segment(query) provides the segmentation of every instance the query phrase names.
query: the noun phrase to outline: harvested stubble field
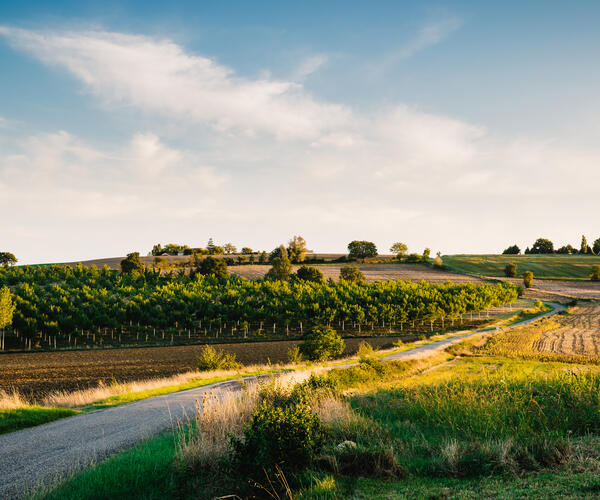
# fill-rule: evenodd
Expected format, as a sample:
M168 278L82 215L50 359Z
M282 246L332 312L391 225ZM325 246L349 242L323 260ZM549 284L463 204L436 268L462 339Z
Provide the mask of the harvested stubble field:
M427 266L419 264L358 264L354 263L351 265L356 265L364 274L367 282L384 281L390 280L391 281L403 280L408 281L425 281L441 283L448 281L459 283L481 281L476 278L442 270L437 270ZM230 272L248 279L258 279L263 278L271 266L266 265L246 265L244 266L233 266L229 268ZM316 264L315 267L317 267L323 272L325 279L331 278L335 280L339 279L340 268L348 264ZM293 271L295 272L300 266L294 266Z
M51 392L59 390L70 391L94 387L100 383L123 382L170 376L195 369L197 357L202 347L201 345L146 348L98 350L8 354L0 355L0 390L15 390L29 398L39 399ZM263 342L222 344L218 347L234 354L243 364L258 364L286 362L288 350L301 341L278 341L276 342ZM388 348L401 337L391 336L365 339L357 338L346 339L346 355L353 354L364 339L377 348Z
M492 337L482 349L485 353L489 354L547 361L558 361L600 364L600 303L583 303L570 309L568 314L559 315L536 324L515 329Z
M567 280L536 280L534 276L534 280L532 288L524 290L524 297L527 298L554 301L561 301L576 299L600 299L600 282ZM510 278L512 279L503 278L502 281L508 281L514 284L522 286L523 282L521 278Z

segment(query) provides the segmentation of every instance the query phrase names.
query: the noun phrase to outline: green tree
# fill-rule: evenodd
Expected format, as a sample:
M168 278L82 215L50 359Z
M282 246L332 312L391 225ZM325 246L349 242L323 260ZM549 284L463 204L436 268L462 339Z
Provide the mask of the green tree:
M342 338L333 328L327 327L314 327L306 336L304 341L300 347L302 354L308 359L312 361L324 361L341 354L345 348L345 344Z
M306 242L303 237L299 236L294 236L288 243L288 256L291 262L297 263L305 261L305 256L307 251L306 246Z
M151 253L154 256L158 256L162 254L164 252L160 243L154 245L152 250Z
M351 282L361 283L365 283L365 277L364 275L357 266L345 266L340 269L340 279Z
M422 255L422 261L427 262L429 261L431 251L429 248L425 248Z
M516 264L512 263L510 263L505 266L505 270L504 270L506 278L507 277L516 277L517 273L517 268Z
M223 249L225 254L234 254L237 252L237 248L231 243L225 243L227 244L223 245Z
M592 249L594 254L598 255L599 253L600 255L600 238L599 238L594 241Z
M292 265L288 257L285 247L281 245L278 250L277 255L271 259L272 266L265 277L268 279L277 280L287 280L289 277L292 269Z
M556 253L559 254L567 254L569 255L577 253L577 250L573 248L569 243L568 245L560 247L560 248L556 250Z
M520 254L520 249L516 244L511 246L510 246L503 251L503 254L512 255L516 255Z
M251 248L247 247L242 247L241 251L242 253L243 254L248 255L253 254L253 250Z
M366 258L372 258L378 255L377 249L375 244L371 242L362 240L363 241L355 240L348 244L349 258L360 259L364 262Z
M443 267L443 260L442 260L440 252L438 252L433 262L433 266L440 269Z
M318 268L311 266L307 266L303 265L297 270L296 275L297 279L319 283L324 283L324 276L322 272Z
M542 238L538 238L535 242L530 251L531 254L550 254L554 253L554 246L552 242L548 239Z
M580 253L583 254L587 254L589 249L585 235L582 235L581 243L580 248Z
M145 266L141 260L139 252L128 253L126 258L122 260L120 264L122 273L126 273L130 274L136 271L143 274Z
M526 288L530 288L532 286L534 274L530 271L525 271L523 274L523 281L524 285Z
M261 264L266 264L268 260L268 255L266 251L262 251L259 256L258 263Z
M2 330L8 326L12 324L13 316L16 306L13 300L12 295L9 288L4 285L0 290L0 329Z
M201 260L198 270L202 275L209 276L213 276L221 278L227 277L228 273L227 264L223 258L217 258L209 256Z
M406 255L408 249L407 245L401 242L396 242L391 246L390 251L391 252L396 255L397 258L399 259Z
M13 254L9 252L0 252L0 266L7 268L16 264L18 260L17 259L14 254Z
M596 265L592 267L592 271L590 275L590 279L593 281L600 281L600 265Z

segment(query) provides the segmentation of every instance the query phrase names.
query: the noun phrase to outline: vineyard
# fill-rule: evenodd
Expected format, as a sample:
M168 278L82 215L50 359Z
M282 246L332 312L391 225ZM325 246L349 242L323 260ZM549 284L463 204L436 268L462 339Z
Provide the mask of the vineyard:
M330 324L345 334L372 335L402 333L417 329L433 331L435 325L442 329L461 324L465 318L472 321L473 315L491 307L515 302L519 290L511 284L463 284L390 281L361 284L342 281L319 284L310 282L252 281L233 276L225 280L200 276L191 277L181 273L162 274L150 271L142 275L119 274L105 267L100 270L79 265L12 268L0 271L0 286L9 286L15 298L17 307L12 326L4 341L5 349L48 349L64 347L97 347L128 344L134 345L169 344L228 339L258 340L300 337L314 324Z

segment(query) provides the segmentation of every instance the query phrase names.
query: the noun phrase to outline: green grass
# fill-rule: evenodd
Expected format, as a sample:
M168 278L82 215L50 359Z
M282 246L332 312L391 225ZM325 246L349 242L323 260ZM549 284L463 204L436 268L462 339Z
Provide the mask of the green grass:
M517 264L517 276L521 276L523 272L528 270L533 272L535 278L574 279L589 279L592 266L600 264L600 256L582 255L449 255L443 257L443 263L450 270L461 273L498 277L503 277L505 266L510 263Z
M174 433L167 433L137 445L132 448L111 457L74 476L54 489L40 492L32 498L42 499L63 500L134 498L155 499L176 498L179 473L175 463L175 456L176 450Z
M78 411L66 408L49 408L38 406L32 406L27 408L0 410L0 434L11 432L29 427L35 426L77 414Z

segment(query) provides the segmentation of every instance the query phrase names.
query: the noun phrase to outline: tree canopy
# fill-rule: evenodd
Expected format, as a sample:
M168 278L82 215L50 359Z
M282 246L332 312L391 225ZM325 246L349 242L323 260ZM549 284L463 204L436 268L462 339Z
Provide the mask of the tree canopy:
M209 256L201 260L199 264L198 271L201 274L205 276L212 276L220 278L227 277L228 273L227 264L223 258L217 258Z
M391 252L397 256L398 258L402 257L407 254L408 249L407 245L401 242L396 242L391 246L390 251Z
M554 253L554 246L552 242L548 239L542 238L538 238L533 245L530 250L530 254L550 254Z
M378 253L376 245L372 242L361 240L355 240L348 244L349 258L362 259L363 261L367 258L371 258L376 257Z
M345 266L340 269L340 279L351 282L360 283L365 283L365 277L364 275L357 266Z
M7 286L0 287L0 329L3 329L12 324L13 315L16 305L13 300L11 292Z
M18 260L17 259L14 254L13 254L9 252L0 252L0 266L7 268L16 264Z
M265 277L268 279L283 280L287 280L289 277L292 269L292 265L288 257L287 251L282 244L276 251L272 252L276 255L271 259L272 266Z
M288 249L287 247L288 256L291 262L295 263L304 262L306 253L307 249L306 246L306 242L303 237L299 236L294 236L288 243Z
M503 254L513 255L517 255L520 254L521 251L519 247L515 244L511 246L510 246L503 251Z
M131 273L135 271L142 273L145 267L142 261L141 261L139 252L128 253L126 258L121 261L120 265L122 273Z

